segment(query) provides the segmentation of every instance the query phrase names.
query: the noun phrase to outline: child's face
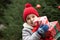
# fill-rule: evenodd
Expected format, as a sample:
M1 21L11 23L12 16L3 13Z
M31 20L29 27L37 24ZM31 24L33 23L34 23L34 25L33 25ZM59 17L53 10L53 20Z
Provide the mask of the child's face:
M36 15L32 14L31 14L27 16L26 21L29 25L34 26L36 25L32 22L38 17Z

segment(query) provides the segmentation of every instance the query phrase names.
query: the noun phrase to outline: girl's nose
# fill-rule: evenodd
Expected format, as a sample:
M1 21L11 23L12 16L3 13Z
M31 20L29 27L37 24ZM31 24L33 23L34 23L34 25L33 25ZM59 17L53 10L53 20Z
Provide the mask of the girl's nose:
M31 22L32 21L35 19L31 18Z

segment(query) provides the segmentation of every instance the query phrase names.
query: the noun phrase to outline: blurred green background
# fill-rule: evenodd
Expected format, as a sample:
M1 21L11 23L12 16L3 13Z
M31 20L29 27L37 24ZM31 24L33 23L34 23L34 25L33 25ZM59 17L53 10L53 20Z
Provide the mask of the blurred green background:
M24 6L27 2L31 3L34 8L38 11L40 16L47 16L49 21L56 21L57 20L60 24L60 8L57 7L60 6L60 0L0 0L0 40L22 40L22 30L23 26L21 25L23 25L23 21L22 17L23 11L25 6ZM37 4L40 4L41 6L41 8L37 8L36 7Z

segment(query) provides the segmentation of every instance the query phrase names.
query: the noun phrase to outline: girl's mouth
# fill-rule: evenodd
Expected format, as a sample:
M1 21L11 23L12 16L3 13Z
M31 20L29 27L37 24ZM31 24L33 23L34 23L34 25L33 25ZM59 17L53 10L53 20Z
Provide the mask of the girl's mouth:
M30 23L33 24L33 22Z

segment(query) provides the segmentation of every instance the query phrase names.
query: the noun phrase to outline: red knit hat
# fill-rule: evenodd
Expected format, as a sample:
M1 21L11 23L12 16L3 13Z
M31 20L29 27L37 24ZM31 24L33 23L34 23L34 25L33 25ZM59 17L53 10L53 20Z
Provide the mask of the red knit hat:
M26 17L30 14L35 14L36 16L40 16L39 15L36 9L32 7L32 5L28 3L26 5L25 3L25 8L23 14L23 20L26 21Z

